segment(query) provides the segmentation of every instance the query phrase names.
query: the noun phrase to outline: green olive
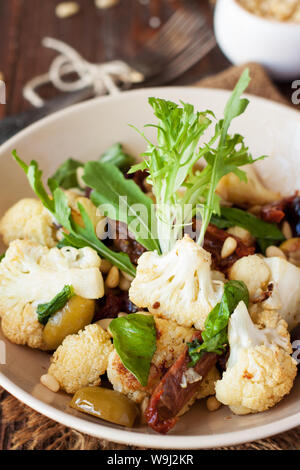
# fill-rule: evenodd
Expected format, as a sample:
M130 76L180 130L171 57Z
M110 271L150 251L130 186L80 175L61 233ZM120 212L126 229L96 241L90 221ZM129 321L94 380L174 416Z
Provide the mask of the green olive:
M92 386L83 388L76 392L70 404L71 407L77 410L97 417L115 424L117 424L128 427L133 427L135 421L139 413L137 405L124 395L116 391L99 387Z
M49 319L43 331L43 338L49 350L56 350L58 347L68 335L75 334L87 325L91 323L94 315L95 307L95 301L87 299L77 296L73 296L67 303L64 308L59 311Z

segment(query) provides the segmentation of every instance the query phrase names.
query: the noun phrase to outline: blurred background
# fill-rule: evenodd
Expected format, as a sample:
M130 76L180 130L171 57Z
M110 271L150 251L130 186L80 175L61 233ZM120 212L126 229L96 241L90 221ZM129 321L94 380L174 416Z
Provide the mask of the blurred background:
M57 53L42 46L41 42L45 35L62 40L73 47L88 61L95 63L113 60L134 58L151 37L157 33L174 12L191 5L196 5L195 15L200 14L209 27L213 28L213 18L214 2L206 0L79 0L72 2L76 7L72 14L61 6L59 0L0 0L0 74L7 86L7 105L0 107L0 118L8 115L17 114L31 106L22 96L22 88L32 78L48 71L51 63ZM187 71L175 79L167 80L166 85L190 85L205 77L219 72L227 68L231 63L223 54L217 45L206 55ZM289 100L291 92L291 81L277 84ZM46 86L41 92L47 99L53 95L53 90Z

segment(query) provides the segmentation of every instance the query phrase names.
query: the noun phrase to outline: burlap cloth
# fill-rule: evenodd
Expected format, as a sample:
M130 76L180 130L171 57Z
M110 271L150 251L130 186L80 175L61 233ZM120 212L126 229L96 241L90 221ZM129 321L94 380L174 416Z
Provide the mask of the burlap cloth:
M23 449L38 450L42 449L47 450L117 450L135 449L135 447L126 446L87 436L57 423L37 413L21 403L16 399L0 388L0 450L8 449L15 450ZM236 446L224 448L224 449L287 450L300 450L300 426L298 428L271 438ZM249 64L252 80L247 92L283 103L288 104L270 80L263 68L255 64ZM232 67L218 75L206 78L196 84L203 87L221 88L231 90L234 86L241 73L243 67Z

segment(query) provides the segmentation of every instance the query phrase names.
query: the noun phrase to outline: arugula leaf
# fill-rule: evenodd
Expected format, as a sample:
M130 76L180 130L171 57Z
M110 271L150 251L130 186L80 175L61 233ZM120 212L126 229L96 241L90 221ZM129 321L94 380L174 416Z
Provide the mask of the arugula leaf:
M74 290L72 286L66 285L61 292L56 295L49 303L39 304L37 308L38 320L41 324L46 325L51 316L52 316L58 311L62 309L66 304L74 295Z
M151 361L156 349L156 331L154 318L150 315L136 314L131 314L127 316L114 319L110 324L109 329L113 336L113 340L114 346L124 366L128 370L135 376L142 386L147 386L150 369Z
M73 219L71 215L71 210L68 205L66 194L61 189L57 187L57 182L51 178L48 182L49 186L52 192L52 200L48 195L42 181L42 172L39 170L37 162L32 161L29 166L18 157L15 150L13 153L15 159L24 170L34 191L44 205L53 215L57 221L66 231L64 234L64 243L68 243L68 245L77 248L82 248L88 246L96 250L100 256L108 260L120 269L135 277L136 272L127 254L123 253L118 253L110 249L102 242L97 238L93 224L83 207L79 204L78 206L84 222L84 227L79 226Z
M120 221L126 223L130 232L134 234L137 241L150 251L157 250L160 254L160 246L157 240L155 229L155 219L152 215L153 202L150 198L146 196L134 181L126 179L122 173L118 168L111 164L99 162L88 162L85 166L85 170L83 178L86 184L93 189L90 197L92 201L97 207L101 206L105 206L106 215L111 219Z
M235 226L241 227L249 231L257 240L263 251L264 252L267 247L271 245L276 245L285 240L283 233L279 229L276 224L266 222L247 212L240 209L228 207L221 207L219 217L218 215L211 217L211 222L219 228L224 229Z
M51 178L52 179L57 181L58 186L66 190L72 188L79 187L77 175L77 169L83 167L85 164L75 159L69 158L58 168ZM128 169L133 162L133 157L125 153L120 143L116 143L109 148L100 158L99 160L104 163L109 163L114 165L122 169Z
M142 169L149 173L148 182L152 184L156 202L157 231L162 253L168 252L182 233L183 226L191 221L192 213L184 214L181 202L181 196L177 193L192 170L193 166L200 157L196 150L201 137L211 123L209 117L214 115L209 111L196 112L191 104L183 103L179 106L175 103L158 98L150 97L148 103L152 106L155 115L159 120L158 125L147 125L157 129L157 137L158 145L152 145L142 132L141 134L149 144L144 156L148 159L132 168L129 173Z
M243 301L248 308L249 300L249 294L246 285L241 281L230 281L224 285L224 291L221 302L215 306L208 316L205 323L205 328L202 333L202 343L196 340L188 344L191 361L191 366L194 366L205 352L213 352L220 355L223 353L228 342L227 332L228 320L240 301Z
M121 169L127 169L132 165L134 161L133 157L123 151L122 145L119 143L117 143L113 145L100 157L100 161L103 163L109 163Z
M58 185L59 186L65 189L68 189L78 187L77 169L83 166L83 163L73 159L69 158L61 165L53 175L52 179L56 180Z
M213 213L220 214L220 198L215 192L218 183L223 176L233 171L241 180L247 181L246 173L238 168L255 161L248 152L248 148L245 146L243 137L236 133L233 137L228 135L228 131L232 120L242 114L246 109L249 103L247 99L240 98L250 82L249 70L245 69L238 82L226 106L223 119L217 123L214 136L207 147L207 151L204 155L207 165L205 169L198 175L194 184L190 186L185 198L196 198L201 196L203 199L200 211L202 218L201 232L197 243L202 244L207 227ZM217 148L213 148L212 144L217 141Z

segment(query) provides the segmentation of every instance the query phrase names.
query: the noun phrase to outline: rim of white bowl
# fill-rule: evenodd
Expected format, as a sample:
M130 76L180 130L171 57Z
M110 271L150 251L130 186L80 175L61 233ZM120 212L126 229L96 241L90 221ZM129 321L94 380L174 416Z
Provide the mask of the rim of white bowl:
M239 0L227 0L227 3L231 1L231 3L235 5L237 9L244 13L246 17L247 16L250 17L264 23L270 24L270 23L276 26L285 27L294 27L295 29L300 28L300 23L293 21L281 21L277 19L273 18L262 17L248 10L239 3Z
M0 385L23 403L45 416L75 430L98 438L102 438L117 443L157 449L199 449L235 445L260 439L292 429L300 424L300 411L294 415L286 417L265 425L260 425L241 430L231 432L200 436L166 435L150 434L127 429L117 429L80 418L56 408L31 395L5 376L3 372L0 372ZM195 87L159 87L155 88L132 90L121 93L117 95L101 97L71 106L50 115L27 127L0 146L0 153L7 151L12 147L15 139L19 139L53 121L58 117L66 116L84 107L95 106L101 101L114 101L131 94L159 93L170 90L179 92L188 90L196 94L200 90L225 96L224 91L229 97L229 90ZM300 120L300 113L286 105L253 95L245 94L248 98L265 104L272 109L283 109L296 117Z

